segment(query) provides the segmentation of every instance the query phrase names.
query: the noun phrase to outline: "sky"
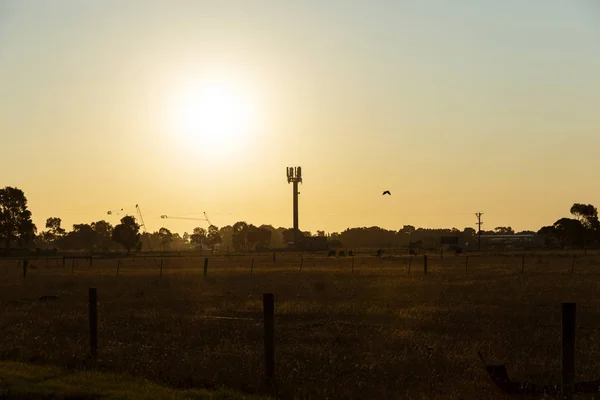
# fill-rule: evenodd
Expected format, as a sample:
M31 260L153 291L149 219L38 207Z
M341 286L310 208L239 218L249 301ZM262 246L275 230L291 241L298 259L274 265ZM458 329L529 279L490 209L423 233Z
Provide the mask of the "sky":
M600 7L595 0L529 0L263 1L1 0L0 11L0 186L17 186L25 192L33 218L40 231L48 217L61 217L65 227L104 219L117 224L120 215L106 215L109 209L132 213L138 203L149 232L164 226L180 233L207 226L205 221L161 219L160 215L201 218L204 211L217 227L238 222L292 226L292 188L285 176L286 166L302 166L304 180L299 189L300 229L338 232L350 227L375 226L396 230L407 224L423 227L475 227L475 212L483 212L484 230L500 226L536 230L566 215L575 201L600 206L600 155Z

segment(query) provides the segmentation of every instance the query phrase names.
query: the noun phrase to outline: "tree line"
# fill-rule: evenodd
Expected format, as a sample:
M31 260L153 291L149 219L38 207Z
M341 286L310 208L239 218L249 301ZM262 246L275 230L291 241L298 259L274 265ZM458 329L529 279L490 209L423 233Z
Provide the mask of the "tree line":
M191 233L177 234L164 227L155 232L140 232L141 227L133 216L125 215L115 227L105 220L73 225L70 231L62 227L62 219L53 216L46 220L45 229L38 233L27 205L27 199L23 191L12 186L0 189L0 242L4 249L19 248L31 248L104 252L124 250L128 252L145 250L164 251L206 250L225 249L237 252L260 251L285 247L294 240L294 229L264 225L257 226L241 221L220 228L212 224L206 229L197 226ZM314 236L326 237L330 248L393 248L406 247L412 242L421 242L426 249L438 247L441 236L457 237L464 247L473 247L477 241L478 232L471 227L460 229L435 229L417 228L411 225L404 225L400 230L390 230L377 227L358 227L328 234L319 229L314 235L310 232L300 232L301 237ZM484 235L505 235L536 234L542 236L546 247L562 248L569 247L596 247L600 245L600 224L596 207L590 204L575 203L569 211L574 218L561 218L551 225L545 226L536 232L530 231L515 232L510 226L500 226L491 231L480 231Z

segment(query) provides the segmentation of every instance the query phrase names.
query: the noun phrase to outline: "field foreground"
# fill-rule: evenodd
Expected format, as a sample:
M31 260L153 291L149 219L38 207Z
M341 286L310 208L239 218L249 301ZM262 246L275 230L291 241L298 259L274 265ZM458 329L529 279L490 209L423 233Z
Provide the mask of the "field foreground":
M164 258L161 277L159 259L94 260L92 267L82 260L62 266L62 260L31 260L26 279L16 260L0 260L0 359L51 365L72 370L93 370L129 374L171 387L216 389L223 386L249 393L258 392L263 373L262 293L275 293L276 355L276 385L280 398L379 399L505 399L505 395L493 386L476 353L480 351L489 362L506 363L511 378L542 383L560 383L560 304L568 301L577 303L576 380L600 379L600 256L578 256L573 271L573 255L527 254L523 271L521 255L477 256L463 256L429 257L428 275L424 275L422 257L378 258L374 257L332 258L287 254L273 263L270 256L210 258L207 279L202 276L203 258ZM98 289L99 340L98 361L88 359L88 287ZM59 296L56 300L39 301L40 296Z
M34 400L50 399L95 400L144 400L148 399L209 400L260 400L259 397L241 395L232 391L222 390L211 392L203 390L175 390L167 388L139 379L112 374L91 371L79 372L68 372L56 367L40 366L5 361L0 363L0 398L5 399Z

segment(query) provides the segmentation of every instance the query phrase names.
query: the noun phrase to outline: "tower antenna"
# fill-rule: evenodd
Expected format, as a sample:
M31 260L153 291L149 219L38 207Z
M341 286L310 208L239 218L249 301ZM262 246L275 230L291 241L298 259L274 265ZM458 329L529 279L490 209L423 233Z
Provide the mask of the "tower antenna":
M299 234L298 211L298 183L302 183L302 171L300 166L296 167L286 167L287 179L288 183L293 183L293 218L294 240L294 247L299 247Z

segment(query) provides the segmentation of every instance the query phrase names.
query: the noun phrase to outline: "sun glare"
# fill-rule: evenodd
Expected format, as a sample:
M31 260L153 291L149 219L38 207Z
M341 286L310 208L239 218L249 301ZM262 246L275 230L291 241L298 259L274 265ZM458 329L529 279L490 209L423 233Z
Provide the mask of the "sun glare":
M198 150L205 154L215 154L221 156L246 148L256 127L257 114L256 105L244 89L229 82L213 81L204 84L187 86L182 96L178 107L176 121L185 146L191 146L193 150Z

